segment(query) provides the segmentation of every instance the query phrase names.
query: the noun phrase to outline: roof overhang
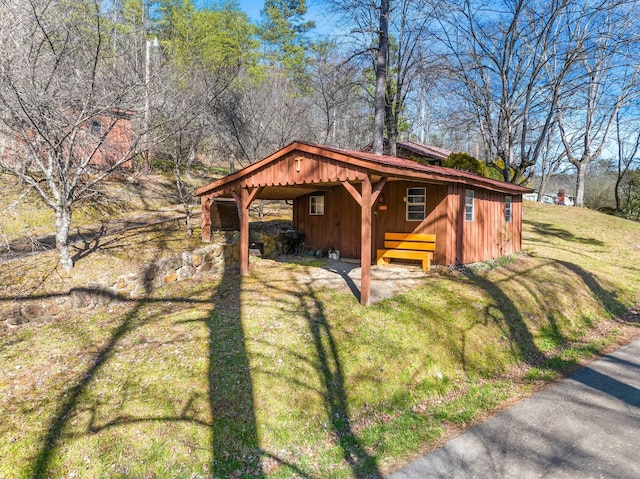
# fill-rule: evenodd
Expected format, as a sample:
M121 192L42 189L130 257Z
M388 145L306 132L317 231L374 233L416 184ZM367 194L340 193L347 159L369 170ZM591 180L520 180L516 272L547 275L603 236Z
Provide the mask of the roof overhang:
M529 188L488 178L472 173L439 166L427 165L404 159L386 156L381 156L359 151L343 150L338 148L301 142L294 142L267 157L242 169L196 190L195 194L199 196L227 197L244 186L262 188L256 197L260 199L291 199L337 185L344 181L357 182L366 175L373 179L385 177L390 180L399 179L436 184L456 183L509 194L522 194L532 192ZM291 163L298 160L298 167L296 171L300 171L300 159L313 158L318 163L329 162L341 171L327 174L317 173L317 168L310 172L302 172L299 176L282 174L263 174L266 170L285 159Z

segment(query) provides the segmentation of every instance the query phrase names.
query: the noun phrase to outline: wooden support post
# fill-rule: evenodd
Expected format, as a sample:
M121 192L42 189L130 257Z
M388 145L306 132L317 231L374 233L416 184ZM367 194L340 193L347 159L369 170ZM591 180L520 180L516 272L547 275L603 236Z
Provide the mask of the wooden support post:
M201 217L202 241L207 243L211 241L211 206L213 202L213 198L209 196L201 196Z
M361 207L361 295L361 304L367 306L370 302L371 266L372 252L372 208L387 181L387 177L382 177L373 189L371 179L368 175L362 182L361 192L358 192L355 187L346 181L341 181L344 187Z
M372 186L370 177L366 176L362 183L361 199L362 197L361 208L361 292L361 304L365 306L369 305L370 301L371 273L372 241L372 233L371 229L372 221L372 207L371 203L372 197Z
M249 268L249 192L247 188L243 188L241 191L241 216L240 221L241 225L240 230L240 272L242 276L248 274Z
M242 276L248 274L249 268L249 208L252 202L260 192L261 188L255 188L251 191L247 188L242 188L239 195L232 191L232 195L239 207L240 211L240 272Z

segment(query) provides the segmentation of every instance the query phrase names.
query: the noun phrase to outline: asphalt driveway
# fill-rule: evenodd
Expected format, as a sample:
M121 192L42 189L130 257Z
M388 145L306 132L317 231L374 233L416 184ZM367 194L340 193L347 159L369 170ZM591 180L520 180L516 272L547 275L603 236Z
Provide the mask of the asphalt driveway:
M640 477L640 339L630 344L580 370L570 377L480 424L426 456L391 475L391 479L442 478L594 478L636 479Z

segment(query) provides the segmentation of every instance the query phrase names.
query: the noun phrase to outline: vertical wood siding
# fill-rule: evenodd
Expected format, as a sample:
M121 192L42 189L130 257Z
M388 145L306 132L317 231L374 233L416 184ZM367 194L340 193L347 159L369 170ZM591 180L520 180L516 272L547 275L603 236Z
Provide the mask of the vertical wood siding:
M455 264L457 260L463 263L482 261L519 251L521 247L521 228L522 204L520 195L512 195L512 223L505 223L504 194L476 188L468 188L474 190L474 222L466 222L464 211L466 186L453 184L443 185L403 181L389 181L382 190L381 199L374 205L372 221L372 249L375 256L375 250L383 247L385 232L427 233L437 235L434 264L446 265ZM305 244L316 249L328 250L333 247L341 251L343 257L360 258L360 206L340 184L323 193L325 197L325 214L316 216L309 215L309 194L294 200L293 220L295 228L305 234ZM406 189L413 187L426 187L426 220L418 221L406 221Z

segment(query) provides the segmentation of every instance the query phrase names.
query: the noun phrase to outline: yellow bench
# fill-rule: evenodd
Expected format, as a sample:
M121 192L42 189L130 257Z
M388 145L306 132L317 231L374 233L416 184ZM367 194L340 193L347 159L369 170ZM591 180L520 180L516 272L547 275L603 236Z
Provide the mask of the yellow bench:
M422 262L422 270L426 272L431 268L431 261L435 248L436 234L394 233L385 233L384 249L377 249L377 264L380 265L387 263L392 259L418 260Z

